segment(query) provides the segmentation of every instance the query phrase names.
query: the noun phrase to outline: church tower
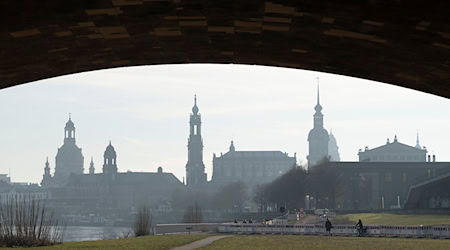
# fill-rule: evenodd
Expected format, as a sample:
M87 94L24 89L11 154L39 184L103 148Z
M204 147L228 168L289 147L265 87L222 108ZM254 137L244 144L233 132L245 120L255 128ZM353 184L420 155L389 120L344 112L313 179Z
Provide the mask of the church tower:
M323 159L329 156L328 149L329 135L326 129L324 129L323 122L322 106L320 104L320 100L319 87L318 85L317 94L317 103L315 107L314 121L314 125L313 129L309 133L308 137L309 147L309 155L307 156L308 164L308 168L312 167Z
M110 141L110 142L106 149L104 153L104 158L103 173L106 174L113 174L117 173L118 169L117 170L116 157L117 157L116 152Z
M93 157L91 157L90 167L89 170L89 174L95 174L95 169L93 159Z
M44 170L44 178L47 177L51 177L50 172L49 162L48 161L48 157L47 157Z
M41 186L44 187L50 187L52 184L52 177L50 173L50 169L48 160L48 156L45 165L43 178L41 182Z
M68 177L72 174L82 174L84 169L83 166L84 158L82 154L82 150L76 145L75 134L75 127L70 115L69 114L69 119L65 126L64 131L64 143L58 150L56 157L56 162L55 169L54 180L57 185L64 185L67 181Z
M416 143L415 148L420 149L422 149L421 144L420 146L419 134L417 131Z
M199 109L197 106L197 99L195 95L194 100L194 105L192 109L192 113L190 116L190 133L188 141L188 161L186 167L187 186L199 186L205 184L207 180L205 170L205 166L203 162L203 143L201 135L201 116L199 113Z

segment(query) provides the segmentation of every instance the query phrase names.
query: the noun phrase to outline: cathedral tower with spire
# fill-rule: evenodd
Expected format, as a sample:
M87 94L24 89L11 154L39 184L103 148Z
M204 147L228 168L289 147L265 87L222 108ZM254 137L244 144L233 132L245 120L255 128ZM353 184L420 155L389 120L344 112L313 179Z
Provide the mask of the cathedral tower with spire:
M307 156L308 164L308 168L310 168L325 158L329 156L328 149L329 135L327 131L324 127L322 110L322 106L320 104L320 99L319 86L318 84L317 93L317 103L315 107L314 121L314 125L313 129L309 133L308 137L309 147L309 155Z
M197 99L195 95L194 100L194 105L192 109L192 113L190 116L190 133L188 141L188 161L186 165L186 182L187 186L195 187L200 186L206 184L207 180L205 170L205 166L203 162L203 143L201 133L201 116L199 113L199 109L197 106Z

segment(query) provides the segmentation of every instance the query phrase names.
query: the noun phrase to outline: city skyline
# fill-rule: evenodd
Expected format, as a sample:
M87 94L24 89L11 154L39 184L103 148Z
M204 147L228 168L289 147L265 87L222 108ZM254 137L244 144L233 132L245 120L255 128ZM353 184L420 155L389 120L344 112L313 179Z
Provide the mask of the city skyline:
M0 146L4 161L0 170L5 174L11 169L13 181L41 182L45 160L48 155L53 174L55 150L62 145L63 137L62 131L70 113L77 129L77 145L83 149L85 174L93 155L96 169L99 173L102 166L102 155L110 139L116 148L118 158L117 163L119 171L155 171L161 165L165 172L173 172L181 181L184 175L187 156L188 121L194 94L198 95L199 107L203 122L204 158L208 179L211 178L212 153L227 152L231 140L235 140L236 150L279 150L292 156L297 151L297 159L305 163L308 152L307 133L311 128L315 102L316 76L321 77L321 103L323 107L325 128L336 136L342 161L357 161L358 149L367 146L371 148L383 145L388 137L392 139L396 133L400 142L414 146L418 129L421 136L421 144L427 146L430 154L436 153L438 161L450 160L443 141L450 141L444 129L449 122L450 103L446 99L415 91L365 80L316 72L279 68L237 65L173 65L169 66L134 67L92 72L53 78L0 91L0 102L4 108L13 105L18 112L2 108L1 113L5 119L1 137L5 143ZM362 129L375 120L370 135ZM149 79L154 80L143 86L137 86ZM351 89L351 95L344 93L343 89ZM17 157L25 151L29 157ZM212 84L207 83L213 78L218 83ZM216 75L223 75L225 79L216 79ZM206 72L207 77L201 75L202 70ZM277 81L280 88L272 86ZM382 98L375 95L383 92ZM31 106L39 110L30 111ZM438 137L440 127L443 132ZM128 88L121 82L127 82ZM230 75L237 75L237 80ZM352 110L344 110L354 106ZM376 110L377 102L380 107ZM411 119L416 115L417 120ZM300 80L305 84L298 84Z

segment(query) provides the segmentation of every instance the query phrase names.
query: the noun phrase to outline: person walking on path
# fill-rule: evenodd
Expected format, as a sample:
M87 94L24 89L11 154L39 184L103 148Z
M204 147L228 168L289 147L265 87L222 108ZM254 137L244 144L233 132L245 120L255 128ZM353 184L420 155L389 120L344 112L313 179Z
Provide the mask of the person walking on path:
M325 221L325 226L327 234L332 236L331 232L331 228L333 228L331 221L327 218L326 223Z
M363 234L363 230L364 230L362 221L361 220L360 218L358 222L356 225L356 227L358 231L358 236L362 236Z

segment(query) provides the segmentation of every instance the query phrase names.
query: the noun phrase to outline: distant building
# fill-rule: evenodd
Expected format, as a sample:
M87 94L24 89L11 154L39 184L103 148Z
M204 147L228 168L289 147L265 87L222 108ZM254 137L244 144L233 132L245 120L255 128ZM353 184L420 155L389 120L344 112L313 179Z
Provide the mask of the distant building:
M366 210L373 209L397 209L403 206L411 187L425 180L431 180L442 173L450 173L450 162L367 162L330 162L331 165L338 169L340 174L339 181L339 185L336 190L337 197L336 198L337 208L344 209L362 209ZM432 195L428 189L424 194Z
M194 105L192 109L192 113L190 116L190 133L188 141L188 161L186 165L186 176L187 186L196 187L205 185L207 182L207 177L205 171L205 166L203 162L203 143L201 133L201 116L199 113L199 109L197 106L197 99L195 95L194 100Z
M324 127L322 110L322 106L320 105L319 88L317 90L317 104L315 107L314 121L314 125L313 129L309 133L308 137L309 147L309 155L307 156L308 164L308 168L310 168L325 158L329 156L328 150L330 137L327 131Z
M265 183L273 181L277 177L285 173L295 166L296 162L296 157L290 157L287 153L283 153L280 151L236 151L232 140L228 152L218 157L214 153L213 160L213 170L212 183L218 186L222 186L228 184L239 181L252 185Z
M341 161L340 160L339 147L338 147L336 139L331 130L330 129L328 148L328 150L330 161L337 162Z
M50 173L50 169L48 161L48 157L44 170L44 175L41 184L48 187L53 186L62 186L67 183L68 177L72 174L82 174L84 170L83 166L84 164L84 158L82 154L82 149L76 145L75 134L75 127L69 114L69 120L66 124L64 131L64 143L58 150L56 157L56 162L54 176L52 177Z
M36 201L43 201L51 199L51 194L48 189L42 188L35 184L22 183L20 184L14 184L12 185L5 182L0 182L0 205L3 205L7 203L12 204L19 202L29 202L33 200Z
M101 211L101 213L112 213L118 209L123 209L129 212L129 209L138 207L144 204L151 205L167 204L175 190L183 188L183 184L171 173L165 173L160 166L156 172L132 172L130 171L123 173L118 172L116 151L110 142L105 151L103 173L75 174L70 176L67 184L63 187L53 189L54 196L53 203L60 207L65 207L65 213L73 213L71 214L84 213L87 211Z
M11 184L11 178L6 174L0 174L0 181L2 181L8 184Z
M416 146L415 147L404 144L399 142L396 135L392 144L388 139L385 145L377 147L373 149L366 147L364 151L360 150L358 154L360 162L426 162L427 151L425 147L422 148L419 143L419 139L417 138Z

